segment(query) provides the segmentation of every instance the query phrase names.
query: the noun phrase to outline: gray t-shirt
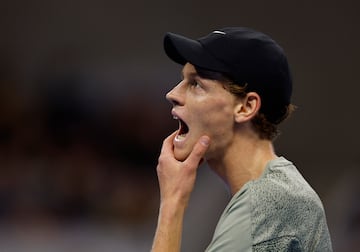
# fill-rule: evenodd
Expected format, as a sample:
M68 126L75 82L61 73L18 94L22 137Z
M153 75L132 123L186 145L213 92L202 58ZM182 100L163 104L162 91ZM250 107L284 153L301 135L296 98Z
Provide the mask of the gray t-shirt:
M258 252L267 251L274 251L278 252L287 251L319 251L323 252L332 251L332 247L324 210L321 201L316 193L306 181L291 162L282 157L280 157L269 162L260 178L247 182L232 198L226 207L217 225L213 238L206 251L209 252L219 251L224 252L234 252L239 251L243 252L252 251Z

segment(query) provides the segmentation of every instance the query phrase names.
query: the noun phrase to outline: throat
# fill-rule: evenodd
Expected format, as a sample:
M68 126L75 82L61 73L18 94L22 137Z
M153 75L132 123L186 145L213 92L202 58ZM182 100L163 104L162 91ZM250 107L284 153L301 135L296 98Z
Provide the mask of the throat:
M272 143L268 141L258 141L260 142L243 143L239 144L239 143L229 146L221 153L217 153L216 157L214 156L208 158L207 161L212 170L221 177L223 181L227 184L232 195L236 194L248 181L255 180L261 177L269 162L277 158L272 146ZM251 143L253 147L249 147Z

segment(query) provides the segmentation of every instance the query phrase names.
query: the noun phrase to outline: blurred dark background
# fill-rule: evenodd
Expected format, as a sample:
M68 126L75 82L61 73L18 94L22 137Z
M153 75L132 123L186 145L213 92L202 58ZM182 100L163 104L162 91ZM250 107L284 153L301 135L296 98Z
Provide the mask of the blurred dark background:
M158 188L155 168L162 139L178 126L170 117L170 106L163 96L180 78L180 67L168 60L162 49L162 39L165 32L170 31L196 38L205 35L212 30L226 26L248 26L267 33L280 43L287 53L294 77L294 90L293 101L298 107L296 112L281 128L283 133L275 142L278 155L284 155L295 163L323 200L334 245L335 251L354 251L360 246L360 189L359 116L360 28L359 5L357 1L265 1L186 1L42 0L2 0L0 7L0 251L149 251L156 224L158 201ZM202 251L211 238L217 220L229 197L224 186L205 165L199 172L198 181L185 222L183 251Z

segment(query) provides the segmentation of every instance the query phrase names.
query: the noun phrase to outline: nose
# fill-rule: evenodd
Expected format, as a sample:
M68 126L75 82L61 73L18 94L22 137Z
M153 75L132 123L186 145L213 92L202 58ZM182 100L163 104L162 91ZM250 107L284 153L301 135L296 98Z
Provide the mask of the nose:
M185 104L184 103L184 96L181 90L181 82L166 94L166 98L173 106L177 106Z

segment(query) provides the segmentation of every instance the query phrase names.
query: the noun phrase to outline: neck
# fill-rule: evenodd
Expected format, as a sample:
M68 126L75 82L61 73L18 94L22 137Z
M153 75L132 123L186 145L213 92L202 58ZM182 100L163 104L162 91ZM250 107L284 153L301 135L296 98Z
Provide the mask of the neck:
M229 144L222 154L216 157L207 160L209 165L225 182L230 188L231 194L233 195L240 190L243 185L249 181L259 178L265 169L267 163L277 157L276 155L271 141L260 139L256 136L252 135L247 137L236 135L231 144Z

